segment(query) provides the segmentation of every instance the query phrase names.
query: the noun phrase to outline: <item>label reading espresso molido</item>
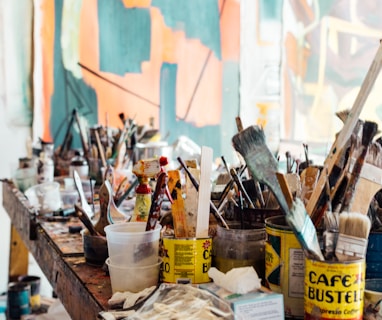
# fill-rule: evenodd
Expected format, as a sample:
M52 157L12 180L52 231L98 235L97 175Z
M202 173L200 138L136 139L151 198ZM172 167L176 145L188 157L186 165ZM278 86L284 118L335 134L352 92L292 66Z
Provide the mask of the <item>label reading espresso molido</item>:
M192 283L196 284L209 282L211 281L208 275L208 271L211 266L212 238L196 239L182 239L166 238L163 238L163 249L164 253L163 258L163 281L170 283Z
M319 316L319 319L362 319L363 307L363 301L365 281L365 264L363 260L347 263L335 263L315 261L306 258L305 268L305 290L304 299L305 319L315 319Z

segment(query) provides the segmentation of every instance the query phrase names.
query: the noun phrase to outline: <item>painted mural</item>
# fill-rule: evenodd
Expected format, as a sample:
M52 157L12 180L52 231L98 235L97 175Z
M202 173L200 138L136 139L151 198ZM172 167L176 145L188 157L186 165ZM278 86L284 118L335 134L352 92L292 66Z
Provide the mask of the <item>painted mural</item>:
M186 135L198 144L213 147L216 158L231 151L231 137L236 132L235 118L238 114L239 104L239 35L240 15L239 0L195 0L191 1L149 0L54 0L40 0L41 20L42 86L43 140L52 140L57 144L62 143L73 108L78 111L82 122L89 127L97 123L121 128L122 124L118 115L122 113L135 120L138 125L148 124L153 117L155 127L160 129L161 135L171 143L181 135ZM80 145L79 137L74 137L74 144Z
M355 0L302 1L286 0L284 4L283 15L283 58L283 77L284 87L283 102L285 113L286 130L285 135L288 139L327 143L332 142L336 132L342 128L342 122L335 116L335 112L351 108L363 81L376 53L382 36L382 21L380 17L382 10L382 2L370 0L361 1ZM378 91L374 89L369 96L363 108L360 118L364 120L370 120L382 124L382 106ZM379 76L375 87L379 87L382 80Z

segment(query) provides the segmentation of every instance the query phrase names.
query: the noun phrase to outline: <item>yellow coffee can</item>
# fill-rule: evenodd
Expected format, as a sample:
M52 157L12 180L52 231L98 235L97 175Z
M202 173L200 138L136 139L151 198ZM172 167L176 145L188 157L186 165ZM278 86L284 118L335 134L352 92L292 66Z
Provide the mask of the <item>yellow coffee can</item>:
M208 271L211 267L212 243L212 238L183 238L163 237L163 263L162 268L163 282L168 283L188 283L197 284L210 282L211 280L208 275Z
M365 260L363 259L352 261L339 262L325 261L318 261L306 258L305 265L305 286L304 301L305 319L325 319L330 320L334 319L351 320L363 320L363 312L365 281Z

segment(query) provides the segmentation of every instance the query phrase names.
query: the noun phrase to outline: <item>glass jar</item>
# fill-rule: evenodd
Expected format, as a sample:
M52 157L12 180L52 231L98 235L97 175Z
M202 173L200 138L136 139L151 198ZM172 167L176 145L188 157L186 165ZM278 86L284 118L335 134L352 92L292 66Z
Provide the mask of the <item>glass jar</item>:
M76 170L81 179L85 180L89 178L89 167L88 163L83 155L83 152L79 150L75 150L75 155L71 160L69 168L69 176L73 178L73 174L74 170Z
M213 266L225 273L234 268L249 266L253 266L257 273L259 278L264 279L265 273L265 247L266 233L265 228L262 224L256 225L246 229L241 229L239 224L230 224L228 229L217 225L217 233L213 241Z

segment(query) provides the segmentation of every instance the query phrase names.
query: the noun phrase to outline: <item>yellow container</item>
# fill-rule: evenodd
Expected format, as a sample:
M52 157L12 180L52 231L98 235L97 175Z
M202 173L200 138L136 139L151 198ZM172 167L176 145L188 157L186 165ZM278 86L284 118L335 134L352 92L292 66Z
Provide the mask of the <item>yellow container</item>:
M304 301L305 319L322 319L329 320L333 319L354 320L359 320L363 319L363 312L365 281L365 263L364 259L353 261L341 262L319 261L312 260L307 258L305 264L305 290Z
M197 284L210 282L211 280L208 275L208 271L211 266L212 242L212 238L202 238L198 239L190 238L191 239L186 238L176 239L177 238L163 237L163 282L170 283L190 283Z
M304 271L305 257L301 246L292 230L287 223L284 216L276 216L265 219L265 226L267 239L265 245L265 285L274 292L283 294L284 300L284 304L285 316L297 319L303 319L304 315Z

